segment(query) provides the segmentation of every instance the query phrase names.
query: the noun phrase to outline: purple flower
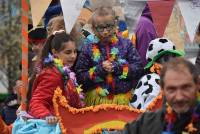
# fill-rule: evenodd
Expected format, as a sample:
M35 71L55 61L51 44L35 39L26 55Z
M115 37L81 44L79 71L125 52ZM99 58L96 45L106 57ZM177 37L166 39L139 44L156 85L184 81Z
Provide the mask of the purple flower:
M47 55L49 56L44 59L44 63L47 64L53 62L53 55L51 55L50 53Z

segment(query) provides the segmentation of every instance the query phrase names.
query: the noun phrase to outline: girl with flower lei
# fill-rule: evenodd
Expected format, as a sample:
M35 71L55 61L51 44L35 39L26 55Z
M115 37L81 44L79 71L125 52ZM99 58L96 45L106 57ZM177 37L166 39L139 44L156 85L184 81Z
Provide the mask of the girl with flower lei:
M57 121L53 108L53 104L52 100L54 92L54 90L58 87L62 89L63 90L63 94L66 98L67 99L69 104L73 107L80 108L84 106L84 104L81 100L83 99L83 95L80 91L80 87L79 89L76 80L75 73L71 71L71 69L75 62L77 55L77 51L75 43L71 37L62 30L61 31L57 31L52 34L48 39L42 51L41 58L43 62L43 69L39 75L38 75L33 84L32 93L32 97L30 101L28 113L35 118L39 118L46 119L48 123L56 123Z
M12 132L13 134L24 133L37 133L60 134L61 130L58 122L58 118L56 117L53 105L53 101L54 91L59 87L62 91L62 95L65 96L67 101L69 105L76 108L80 108L84 106L83 101L84 97L79 86L77 85L75 74L71 70L75 62L77 55L77 51L75 43L71 37L62 30L53 33L47 40L41 54L42 66L42 71L39 73L34 81L32 88L32 92L31 97L28 108L28 113L21 113L13 124Z

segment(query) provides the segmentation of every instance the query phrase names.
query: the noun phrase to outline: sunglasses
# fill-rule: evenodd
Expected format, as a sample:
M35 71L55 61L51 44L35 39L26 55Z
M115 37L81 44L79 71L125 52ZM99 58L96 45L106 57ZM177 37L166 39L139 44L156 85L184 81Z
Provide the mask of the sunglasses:
M103 32L104 30L105 29L109 31L110 31L115 27L115 23L109 23L105 25L96 25L95 28L97 32Z

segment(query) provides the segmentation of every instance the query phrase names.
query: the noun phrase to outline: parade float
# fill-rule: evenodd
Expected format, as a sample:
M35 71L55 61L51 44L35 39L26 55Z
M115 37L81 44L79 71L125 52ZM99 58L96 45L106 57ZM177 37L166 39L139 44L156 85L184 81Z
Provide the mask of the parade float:
M112 104L104 104L77 109L69 106L67 101L65 97L63 96L62 95L62 90L58 88L57 88L54 93L53 102L56 115L59 119L61 130L63 134L95 134L100 133L102 129L115 130L122 130L127 122L130 122L136 120L138 116L144 112L143 110L139 110L128 106ZM148 107L147 110L150 111L154 111L161 107L162 105L162 96L161 92Z
M74 108L69 106L66 97L62 96L62 92L58 87L55 91L53 99L54 109L59 120L60 127L63 134L95 134L100 133L102 129L112 129L119 130L123 129L124 125L128 122L136 120L138 116L144 112L144 111L132 108L132 107L120 105L110 104L103 104L95 106L86 107L79 109ZM27 59L28 61L28 32L27 28L28 22L28 3L26 0L22 0L22 79L26 84L28 80L28 69L27 71L28 64ZM39 7L33 0L30 1L32 8L33 25L36 26L39 22L43 15L43 13L38 14L38 12L45 12L51 0L48 0L45 7L44 5L42 10L38 10L41 5L42 7L42 0ZM162 106L162 92L148 107L147 110L150 111L154 111L158 109ZM4 134L11 133L11 126L7 126L4 124L0 123L0 127ZM71 31L73 24L76 20L72 20L75 21L69 24L72 24L67 26L66 25L67 31ZM81 11L80 10L76 13L77 14ZM81 5L78 5L79 9ZM62 9L66 9L66 7ZM67 16L66 14L63 15ZM78 15L74 15L77 16L78 18ZM34 9L35 6L35 11ZM37 9L37 14L36 12ZM36 15L38 16L33 16Z
M59 120L59 122L58 123L62 134L99 134L103 132L101 131L105 129L108 130L122 130L124 127L126 123L131 122L135 120L145 111L143 110L136 109L128 106L112 104L104 104L93 106L86 107L78 109L73 107L69 106L67 99L62 94L62 90L59 88L57 88L54 93L53 102L54 108L56 115L56 116ZM160 93L151 103L147 108L146 110L149 111L154 111L158 109L162 106L162 93ZM0 130L2 130L2 134L9 134L13 133L13 128L12 124L10 125L6 125L0 116ZM25 132L30 132L30 130L22 130ZM21 107L22 105L23 107L23 101L22 103ZM47 127L49 126L45 123ZM27 119L25 122L28 121Z

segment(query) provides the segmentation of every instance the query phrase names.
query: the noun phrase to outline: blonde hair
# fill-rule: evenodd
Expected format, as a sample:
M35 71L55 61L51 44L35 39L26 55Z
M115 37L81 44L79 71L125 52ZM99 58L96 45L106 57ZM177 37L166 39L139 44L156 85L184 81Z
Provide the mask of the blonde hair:
M53 17L49 22L47 26L48 37L53 34L54 31L65 30L65 28L64 17L62 16L55 16L57 17Z
M114 21L116 16L114 9L113 11L112 7L108 7L102 6L100 7L99 7L96 9L95 10L92 15L91 22L91 23L94 27L95 24L96 16L104 16L111 15L113 18Z

